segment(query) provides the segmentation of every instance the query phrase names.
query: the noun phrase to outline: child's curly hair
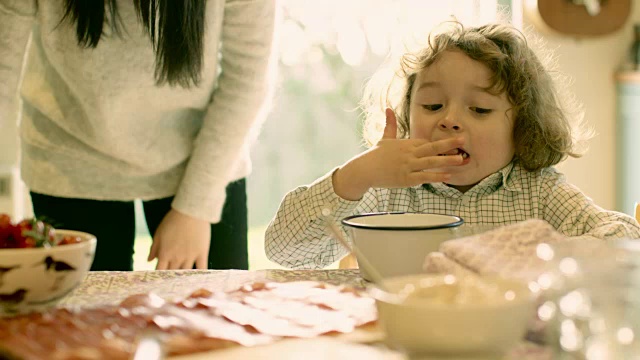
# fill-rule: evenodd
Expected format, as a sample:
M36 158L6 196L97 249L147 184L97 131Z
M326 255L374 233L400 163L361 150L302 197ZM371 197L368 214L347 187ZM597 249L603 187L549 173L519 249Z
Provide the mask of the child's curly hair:
M369 144L373 144L372 138L377 136L384 121L380 122L380 114L384 114L384 108L391 107L397 115L399 138L409 138L409 112L413 85L418 73L435 62L444 51L453 50L461 51L474 60L481 62L490 69L493 75L488 89L491 93L498 94L505 92L509 101L513 106L511 110L514 117L513 139L515 146L515 159L519 161L526 170L533 171L557 164L568 156L577 157L581 155L576 148L577 140L588 132L578 134L579 124L569 120L569 112L563 106L569 99L562 100L550 73L529 46L523 33L508 24L491 24L473 28L466 28L459 23L455 23L451 30L430 36L427 47L419 51L403 55L399 64L399 69L393 71L392 79L380 88L376 90L379 80L376 75L369 81L361 104L364 110L366 121L364 135ZM578 113L580 108L573 109ZM379 76L384 76L383 71Z

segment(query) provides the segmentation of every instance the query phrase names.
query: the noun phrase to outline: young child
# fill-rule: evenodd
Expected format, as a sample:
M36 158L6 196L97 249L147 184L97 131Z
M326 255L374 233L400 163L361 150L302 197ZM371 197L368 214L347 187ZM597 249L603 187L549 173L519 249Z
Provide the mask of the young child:
M529 219L544 219L565 236L588 236L602 239L623 237L640 238L640 228L634 219L624 214L602 209L576 187L566 182L564 176L552 167L569 156L578 157L569 116L562 106L551 77L520 32L511 26L498 23L469 29L458 24L446 32L430 37L429 45L421 51L404 55L395 76L404 86L396 99L390 83L385 86L386 123L382 138L376 145L309 185L297 188L286 195L275 217L267 228L265 239L266 254L272 261L291 268L322 268L340 259L348 252L330 235L322 216L322 209L329 209L336 222L352 214L383 211L424 212L459 215L468 224L511 224ZM366 91L365 105L373 103L375 91ZM369 123L377 111L367 111Z

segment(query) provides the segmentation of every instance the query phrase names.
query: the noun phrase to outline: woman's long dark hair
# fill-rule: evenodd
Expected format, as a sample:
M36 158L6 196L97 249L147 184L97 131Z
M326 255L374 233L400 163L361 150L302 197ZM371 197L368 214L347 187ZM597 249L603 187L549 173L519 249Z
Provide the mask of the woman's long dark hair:
M155 64L155 77L158 84L168 83L173 86L178 85L185 87L199 84L203 59L203 44L206 0L133 0L140 20L148 32L153 45L156 57ZM121 20L118 15L117 0L65 0L65 13L61 22L68 18L77 25L77 37L79 45L88 48L95 48L98 44L103 33L103 26L106 22L112 34L121 35Z

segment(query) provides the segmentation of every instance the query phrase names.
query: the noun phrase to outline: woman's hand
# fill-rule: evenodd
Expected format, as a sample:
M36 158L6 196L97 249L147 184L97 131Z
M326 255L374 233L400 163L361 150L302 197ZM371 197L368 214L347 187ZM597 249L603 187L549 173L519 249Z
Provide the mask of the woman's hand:
M192 269L195 263L197 269L207 269L209 251L211 236L211 227L209 222L191 217L172 209L165 216L155 232L153 239L153 243L149 254L148 261L158 258L156 270L176 269Z
M444 156L439 155L462 146L464 142L464 138L452 138L431 142L424 139L397 139L397 124L395 115L391 109L386 109L386 124L382 139L372 148L349 161L335 172L332 179L335 193L346 200L359 200L371 187L389 188L409 187L432 182L445 182L450 178L450 174L436 170L439 168L458 165L464 161L460 155Z

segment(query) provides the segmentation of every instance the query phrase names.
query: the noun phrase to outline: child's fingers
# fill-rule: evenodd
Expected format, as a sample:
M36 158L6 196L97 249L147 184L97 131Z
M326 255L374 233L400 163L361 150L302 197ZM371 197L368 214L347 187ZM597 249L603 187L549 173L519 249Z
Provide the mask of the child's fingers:
M427 143L418 147L415 152L415 155L419 157L430 156L441 154L443 154L451 150L461 147L464 143L464 138L458 137L454 138L450 138Z
M423 157L416 159L411 162L410 167L411 171L420 171L425 170L445 167L450 166L454 166L462 164L463 160L462 155L448 155L446 156L429 156Z
M386 122L385 127L382 139L396 139L397 135L397 120L395 115L392 109L388 108L385 110Z

